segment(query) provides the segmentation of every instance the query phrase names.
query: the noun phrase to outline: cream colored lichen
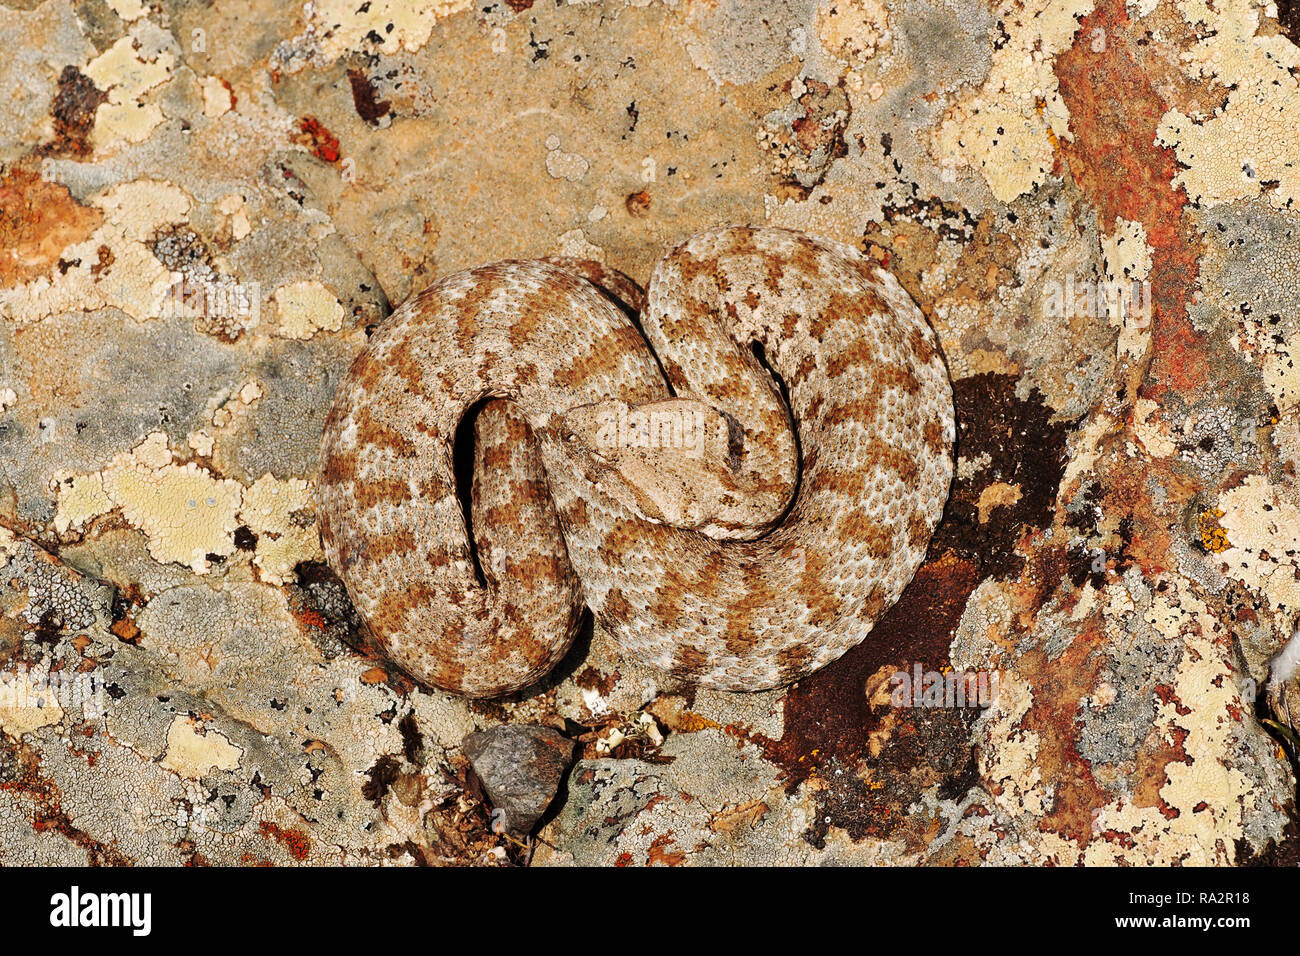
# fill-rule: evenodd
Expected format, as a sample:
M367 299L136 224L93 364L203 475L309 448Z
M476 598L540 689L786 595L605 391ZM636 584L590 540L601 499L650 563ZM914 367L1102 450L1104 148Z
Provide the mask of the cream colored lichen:
M115 307L140 322L159 316L173 277L144 242L161 227L186 221L192 203L183 190L167 182L139 180L110 187L90 198L89 204L104 211L105 220L86 240L66 247L59 258L70 266L27 283L0 290L0 314L23 327L55 314Z
M585 177L590 167L589 161L579 153L566 151L561 148L561 142L558 136L552 135L546 141L545 167L549 176L555 179L561 179L571 182L579 182Z
M337 331L341 329L344 310L336 296L323 284L316 280L304 280L277 288L272 297L278 311L278 324L274 333L286 338L309 339L320 331Z
M230 91L220 78L215 76L203 76L199 81L202 94L204 115L210 118L220 117L231 110L233 105Z
M1069 456L1061 482L1060 487L1063 493L1072 493L1077 483L1088 478L1101 453L1104 440L1117 429L1117 422L1113 417L1103 412L1098 412L1088 419L1080 432L1076 432L1069 440Z
M146 534L149 553L158 561L186 564L197 574L207 573L210 556L226 557L235 552L234 533L242 522L258 536L252 560L264 582L278 586L292 580L294 568L303 561L320 559L321 553L311 483L301 479L278 480L268 472L247 488L232 479L218 478L195 462L177 463L163 432L150 434L129 453L116 456L102 471L77 475L58 473L50 484L56 496L55 530L61 535L81 528L96 518L119 509L123 519ZM240 407L261 397L261 387L250 381L230 403ZM212 437L203 431L190 436L190 447L211 455Z
M1147 239L1146 231L1142 223L1121 218L1116 220L1114 232L1101 238L1102 251L1110 281L1143 280L1149 277L1152 265L1152 251Z
M258 382L251 380L245 383L233 396L223 392L209 402L211 425L220 431L229 433L235 431L265 394L264 387ZM206 444L205 438L197 437L198 442Z
M1068 110L1059 94L1053 63L1054 56L1073 42L1079 19L1093 10L1095 0L1001 0L993 11L1010 37L994 54L990 73L981 88L948 108L933 139L932 153L941 166L978 168L996 198L1006 203L1042 184L1054 164L1054 140L1070 139Z
M221 198L216 205L217 211L226 217L231 230L231 236L237 241L241 240L251 233L251 227L246 202L243 196L237 193L231 193Z
M90 62L82 71L109 98L97 109L95 125L90 138L96 149L101 150L117 141L142 142L165 119L158 103L141 101L147 93L170 79L174 64L172 53L161 52L151 59L143 59L137 52L137 40L129 35L120 39L110 48Z
M109 5L122 20L129 22L136 20L147 12L147 8L141 0L108 0Z
M1264 384L1272 396L1279 413L1285 415L1293 413L1300 405L1300 371L1294 356L1300 355L1300 337L1292 336L1286 338L1279 351L1269 353L1264 359L1262 371Z
M94 518L112 510L114 503L104 488L102 474L96 472L82 475L55 474L52 483L57 495L57 504L54 522L56 530L61 536L71 528L79 528Z
M201 734L194 718L177 715L169 726L167 737L167 748L161 759L160 764L186 778L195 779L208 775L213 769L231 771L238 768L244 751L218 731L208 728Z
M1170 439L1167 425L1156 416L1160 406L1155 402L1145 398L1139 398L1135 404L1134 417L1134 433L1148 454L1153 457L1162 458L1171 456L1177 451L1177 445Z
M258 567L262 580L274 586L294 580L293 569L303 561L319 559L321 555L319 535L314 518L314 501L311 483L300 479L278 480L268 472L244 491L239 517L258 537L253 562Z
M399 47L408 52L415 52L427 43L435 24L441 19L473 8L472 0L436 0L432 3L418 4L397 0L376 0L363 4L348 0L319 0L306 8L309 13L308 27L310 35L317 40L324 56L331 60L367 46L366 37L372 32L385 38L385 52Z
M1247 775L1230 767L1228 758L1244 728L1238 715L1250 712L1242 699L1233 663L1231 642L1216 639L1220 625L1208 608L1188 587L1153 591L1153 602L1145 614L1146 621L1182 647L1182 657L1173 679L1170 699L1155 700L1156 727L1169 747L1180 743L1186 760L1170 760L1163 768L1166 780L1158 792L1166 807L1138 807L1121 798L1095 812L1094 834L1120 834L1122 840L1093 839L1084 850L1083 862L1094 865L1139 864L1227 865L1235 862L1237 841L1244 835L1244 812L1259 796Z
M855 66L860 65L874 56L879 46L888 41L889 33L887 12L880 0L823 0L817 14L818 35L828 51Z
M199 457L210 458L215 448L215 438L205 429L199 429L187 435L187 444Z
M0 730L14 737L48 726L59 724L63 719L64 711L56 696L49 688L48 674L20 669L7 671L0 675Z
M1206 207L1265 194L1276 208L1291 207L1300 196L1300 124L1295 120L1300 109L1300 50L1282 33L1258 35L1259 9L1249 0L1225 0L1212 6L1202 2L1177 4L1189 23L1206 23L1205 37L1181 58L1190 79L1226 91L1226 104L1209 116L1189 116L1172 109L1165 114L1158 129L1158 141L1175 149L1182 168L1174 181L1185 188L1192 199Z
M1040 815L1044 812L1048 797L1037 761L1040 739L1037 733L1019 726L1033 701L1032 689L1017 674L1001 674L997 699L986 715L984 735L991 745L978 749L982 778L990 784L994 792L993 801L1005 811L1016 814L1026 813Z
M1264 475L1250 475L1238 486L1220 495L1217 507L1224 512L1217 522L1227 533L1229 547L1218 553L1226 574L1240 581L1253 592L1267 598L1275 609L1293 616L1300 608L1300 510L1294 503L1295 493L1271 484Z
M160 562L179 562L201 575L209 570L208 555L227 556L234 552L233 534L238 525L236 517L243 496L240 484L230 479L218 479L194 463L175 463L163 432L153 433L131 451L117 456L103 469L91 475L78 476L57 481L56 529L62 533L117 508L127 522L145 533L150 554Z
M116 223L120 235L127 239L142 242L150 238L161 225L185 222L191 207L191 200L183 190L169 183L149 180L137 180L111 187L92 199L92 204L103 210L107 220Z
M557 236L558 254L563 256L604 262L607 254L603 248L590 242L582 229L574 229Z

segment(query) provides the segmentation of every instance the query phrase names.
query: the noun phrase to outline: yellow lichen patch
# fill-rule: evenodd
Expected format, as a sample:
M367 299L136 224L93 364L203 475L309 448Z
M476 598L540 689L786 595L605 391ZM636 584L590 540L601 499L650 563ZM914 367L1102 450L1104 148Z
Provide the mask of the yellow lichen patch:
M90 204L104 212L104 222L83 241L67 247L58 257L69 267L50 272L24 284L0 290L0 314L23 326L63 312L84 312L112 306L141 321L156 317L164 295L171 286L171 275L143 241L161 227L186 220L191 201L184 192L170 183L142 180L112 186L91 198Z
M1226 530L1219 523L1219 519L1224 518L1224 512L1216 507L1201 512L1198 518L1198 523L1201 536L1202 545L1208 552L1219 553L1230 546Z
M932 153L940 164L947 167L968 166L979 169L996 199L1008 203L1043 182L1054 163L1055 142L1070 138L1067 109L1059 94L1052 59L1070 44L1078 27L1077 19L1092 11L1095 0L1067 0L1058 4L1045 0L1000 0L993 11L1010 37L994 54L989 76L979 90L949 108L933 138Z
M319 331L337 331L341 329L344 310L337 298L328 288L318 281L306 280L279 287L274 292L273 299L277 307L279 323L275 334L288 338L309 339Z
M431 3L414 4L397 0L373 0L369 3L358 4L349 0L321 0L310 8L309 31L319 38L321 47L326 57L333 60L351 51L362 49L369 34L374 33L385 38L385 52L399 46L408 52L417 51L427 43L436 22L443 18L472 8L471 0L435 0Z
M319 534L313 517L314 501L310 483L300 479L280 481L268 473L260 478L244 492L239 518L258 536L253 562L259 569L262 580L272 585L280 585L293 578L293 570L300 562L320 558Z
M1022 493L1020 485L1003 482L995 482L983 488L977 504L980 525L987 523L990 513L994 508L1013 505L1021 499Z
M879 45L887 41L889 37L886 8L877 0L824 0L818 11L817 18L818 33L825 47L833 54L853 64L860 64L874 56Z
M231 771L237 769L244 751L216 730L209 729L199 732L201 726L193 718L177 715L169 727L167 737L167 748L160 762L162 766L190 779L198 779L209 774L212 769Z
M1206 23L1205 37L1182 57L1189 77L1227 90L1226 104L1208 117L1190 117L1176 110L1167 111L1158 129L1158 141L1175 149L1182 170L1175 180L1195 202L1210 206L1265 194L1277 208L1288 207L1300 197L1300 167L1294 159L1300 152L1300 123L1295 122L1300 105L1300 50L1282 34L1255 35L1259 27L1259 10L1250 0L1226 0L1211 7L1203 2L1178 4L1189 24Z
M1223 493L1218 500L1221 515L1216 519L1227 534L1227 546L1218 553L1228 575L1239 580L1255 593L1265 596L1274 607L1292 615L1300 606L1300 563L1300 510L1293 502L1293 493L1274 486L1262 475L1251 475L1238 487Z
M148 61L137 54L135 38L126 35L86 66L82 72L102 91L108 93L108 100L99 106L91 139L97 151L119 140L135 143L144 140L164 119L159 104L142 102L141 97L170 78L174 62L173 56L165 51Z

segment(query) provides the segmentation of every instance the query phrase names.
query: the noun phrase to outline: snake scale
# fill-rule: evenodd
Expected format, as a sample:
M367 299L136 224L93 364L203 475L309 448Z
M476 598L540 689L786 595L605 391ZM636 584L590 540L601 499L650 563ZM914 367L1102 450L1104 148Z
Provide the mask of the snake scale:
M914 575L944 508L952 475L953 410L951 387L933 331L894 276L850 246L776 228L729 227L693 236L658 261L636 324L630 316L642 297L631 280L591 263L556 260L504 261L446 276L404 303L377 328L341 383L324 428L318 503L325 557L344 583L368 632L400 667L426 684L476 698L526 689L553 668L572 644L585 604L625 654L683 680L733 692L785 686L833 661L862 641ZM453 445L462 422L476 413L469 515L458 492Z

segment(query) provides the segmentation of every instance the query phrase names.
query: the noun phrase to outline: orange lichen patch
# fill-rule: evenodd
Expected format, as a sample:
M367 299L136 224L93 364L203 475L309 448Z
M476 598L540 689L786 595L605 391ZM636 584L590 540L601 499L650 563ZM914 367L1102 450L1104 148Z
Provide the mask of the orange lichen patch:
M76 203L65 186L44 181L36 173L15 166L0 182L0 261L0 288L11 287L46 274L57 265L61 252L69 246L84 240L103 222L104 216L100 210Z
M361 674L360 678L362 683L374 685L385 682L387 678L387 671L381 667L375 667L367 670Z
M718 833L730 833L742 828L753 828L769 811L768 805L760 800L753 800L733 808L727 809L714 814L711 818L708 825L711 830Z
M669 849L676 842L672 835L672 830L655 838L649 849L647 861L649 865L680 866L685 862L686 856L681 850Z
M1054 800L1037 826L1044 832L1055 832L1082 845L1092 838L1093 814L1112 800L1093 776L1092 767L1077 749L1077 724L1081 702L1099 682L1104 656L1095 652L1107 641L1101 628L1089 628L1076 638L1065 652L1053 661L1042 649L1035 649L1021 657L1016 666L1017 673L1033 687L1034 700L1018 726L1028 735L1037 736L1037 750L1034 760L1043 781L1053 783Z
M140 629L130 617L124 617L112 623L110 630L113 634L126 643L137 644L141 632Z
M301 830L293 828L283 828L270 821L262 821L259 826L259 832L264 838L273 839L281 843L295 860L301 861L307 858L311 845L310 840L306 833Z
M657 698L645 711L657 718L673 732L692 733L708 729L721 729L720 724L687 709L683 700L678 697L669 696Z
M1219 524L1219 519L1224 518L1225 512L1217 507L1203 510L1198 517L1198 524L1201 537L1201 542L1206 551L1217 553L1224 551L1231 546L1226 529Z
M1056 57L1056 69L1061 95L1069 110L1072 140L1062 148L1070 174L1097 210L1103 232L1114 233L1117 218L1142 224L1151 248L1152 324L1153 359L1147 396L1158 401L1166 388L1187 394L1203 387L1210 373L1205 341L1189 324L1187 309L1197 284L1202 246L1196 229L1183 217L1188 198L1184 188L1172 186L1179 172L1175 150L1156 145L1157 132L1168 104L1132 52L1145 37L1146 29L1130 23L1123 0L1104 0L1082 21L1073 46ZM1107 38L1104 46L1091 43L1098 30Z
M299 134L294 137L294 141L306 147L319 159L328 163L337 163L341 156L339 140L315 116L303 116L299 121Z
M990 513L994 508L1014 505L1022 496L1021 488L1016 484L1011 484L1004 482L996 482L987 486L981 491L977 505L980 524L986 524L989 519Z

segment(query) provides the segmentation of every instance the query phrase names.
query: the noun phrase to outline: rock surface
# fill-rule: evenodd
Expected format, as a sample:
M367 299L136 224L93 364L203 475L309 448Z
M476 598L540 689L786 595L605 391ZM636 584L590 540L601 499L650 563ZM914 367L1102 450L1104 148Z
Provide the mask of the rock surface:
M493 819L499 829L518 834L528 834L550 806L573 760L576 744L555 729L535 724L505 724L468 735L462 742L461 747L494 807Z
M1300 379L1292 351L1300 341L1299 6L1235 0L714 0L438 3L260 0L250 5L114 0L0 0L0 88L10 92L0 136L0 863L522 863L518 842L494 831L460 742L476 730L523 724L566 725L583 744L561 808L541 829L531 863L1241 863L1300 859L1294 756L1269 731L1261 687L1300 610ZM918 577L864 645L795 688L756 696L696 692L625 663L596 628L541 688L502 703L471 703L415 687L360 636L342 588L322 565L312 495L320 428L335 385L373 326L410 294L444 273L502 258L565 254L598 259L643 281L663 250L699 229L744 222L789 226L857 245L890 267L927 312L951 367L959 427L953 496ZM956 699L957 674L972 674L977 705Z

